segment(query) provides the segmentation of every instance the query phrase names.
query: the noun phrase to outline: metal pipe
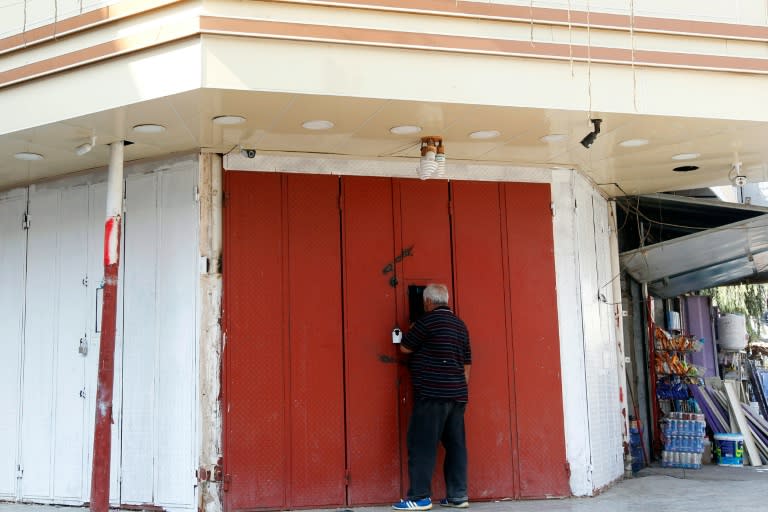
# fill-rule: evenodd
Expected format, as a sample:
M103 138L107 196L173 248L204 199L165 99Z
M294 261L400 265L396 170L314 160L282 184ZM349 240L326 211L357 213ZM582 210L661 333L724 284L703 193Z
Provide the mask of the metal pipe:
M613 278L610 283L612 288L611 293L614 310L615 323L613 327L615 331L617 356L617 376L619 384L621 408L623 424L623 443L629 453L631 439L629 430L630 426L628 413L630 402L629 392L625 394L623 390L628 390L628 383L626 375L626 367L623 322L623 299L621 287L621 266L619 256L618 225L615 202L609 202L609 209L610 235L609 240L611 271ZM631 475L631 465L627 457L627 461Z
M216 274L220 273L220 261L222 249L223 229L223 223L222 219L223 211L223 169L220 156L216 155L211 157L211 185L212 191L211 234L211 256L212 260L211 269L211 274Z
M120 244L123 185L124 141L110 143L110 161L109 165L104 238L104 285L98 375L92 468L90 507L91 512L108 512L109 502L112 420L114 368Z

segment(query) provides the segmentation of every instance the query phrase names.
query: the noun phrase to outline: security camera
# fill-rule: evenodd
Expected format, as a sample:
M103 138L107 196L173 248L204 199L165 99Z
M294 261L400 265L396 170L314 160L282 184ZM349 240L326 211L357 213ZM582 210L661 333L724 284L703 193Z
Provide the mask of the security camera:
M595 132L590 132L581 140L580 144L586 148L589 148L594 142L597 136Z
M589 148L595 141L600 131L602 119L597 118L590 120L593 125L593 131L587 134L580 142L583 147Z
M255 149L251 149L241 148L240 153L243 157L251 159L255 158L256 154L256 150Z

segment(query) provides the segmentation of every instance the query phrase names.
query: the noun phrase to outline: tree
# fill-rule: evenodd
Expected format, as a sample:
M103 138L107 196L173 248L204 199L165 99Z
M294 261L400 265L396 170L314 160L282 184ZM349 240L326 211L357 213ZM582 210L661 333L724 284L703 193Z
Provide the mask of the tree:
M702 294L711 296L722 313L732 313L744 315L747 320L746 324L750 341L756 340L760 337L763 327L762 320L768 309L768 285L754 284L743 284L732 286L725 286L703 290Z

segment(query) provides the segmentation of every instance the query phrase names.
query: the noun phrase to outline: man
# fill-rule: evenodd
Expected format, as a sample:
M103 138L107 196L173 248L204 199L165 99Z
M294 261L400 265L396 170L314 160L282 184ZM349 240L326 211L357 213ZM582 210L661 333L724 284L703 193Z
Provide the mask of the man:
M449 297L447 287L440 284L429 284L423 292L425 315L414 324L401 342L400 351L410 355L410 367L415 398L407 435L408 461L410 486L406 498L391 507L396 510L428 510L432 508L431 493L431 482L437 454L437 444L441 441L445 449L444 475L446 486L446 496L439 504L446 507L465 508L469 506L467 492L467 453L465 439L464 414L468 399L468 385L471 361L469 334L464 322L455 315L448 306Z

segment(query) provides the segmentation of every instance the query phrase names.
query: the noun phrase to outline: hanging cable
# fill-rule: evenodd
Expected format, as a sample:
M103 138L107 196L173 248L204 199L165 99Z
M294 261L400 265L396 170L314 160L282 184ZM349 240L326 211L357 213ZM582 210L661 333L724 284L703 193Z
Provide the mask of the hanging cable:
M571 6L571 0L568 0L567 12L568 20L569 46L569 59L570 65L571 77L574 78L574 70L573 47L572 29Z
M530 0L529 8L530 22L530 38L531 46L535 46L534 41L534 27L533 6L533 0Z
M635 112L638 112L637 101L637 81L635 61L635 52L636 48L635 41L635 33L634 29L635 25L635 19L634 0L630 0L630 28L631 50L631 64L633 83L633 103Z
M592 116L592 91L591 68L591 34L590 11L590 2L591 1L587 0L587 51L588 85L588 120L592 121L591 120Z
M27 43L26 36L27 14L27 0L24 0L23 5L23 16L22 37L24 46L26 47Z

